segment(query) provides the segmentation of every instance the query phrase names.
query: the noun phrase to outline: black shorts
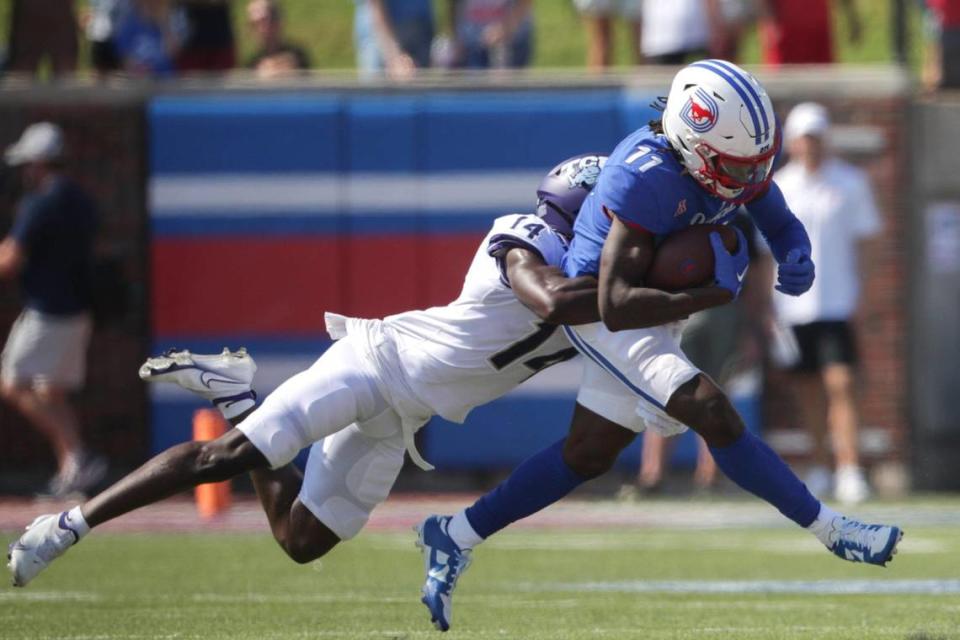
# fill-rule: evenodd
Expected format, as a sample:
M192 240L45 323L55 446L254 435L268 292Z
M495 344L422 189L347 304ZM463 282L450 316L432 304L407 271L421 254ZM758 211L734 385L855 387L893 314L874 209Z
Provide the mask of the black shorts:
M806 372L816 372L828 364L840 363L853 365L857 362L856 344L852 327L848 321L820 321L802 325L793 325L792 327L800 352L800 361L793 367L793 371Z

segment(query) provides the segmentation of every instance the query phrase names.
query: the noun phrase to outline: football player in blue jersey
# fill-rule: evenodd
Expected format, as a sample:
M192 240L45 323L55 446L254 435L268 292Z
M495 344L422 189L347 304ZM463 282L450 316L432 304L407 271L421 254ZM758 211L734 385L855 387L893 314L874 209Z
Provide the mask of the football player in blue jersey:
M770 247L779 265L777 290L790 295L802 295L815 280L807 231L789 210L778 187L770 179L781 136L768 95L752 74L722 60L704 60L685 67L674 77L661 120L630 134L612 152L576 221L574 238L563 264L568 277L594 276L598 279L600 322L564 328L573 345L585 356L584 373L569 436L522 463L505 482L455 516L430 516L420 526L418 544L424 549L427 575L422 598L437 629L449 629L453 587L470 561L470 549L510 523L551 504L588 479L609 469L622 449L645 427L669 436L691 427L704 438L721 470L739 486L770 503L791 520L810 531L833 553L848 560L883 565L891 558L902 535L899 527L865 524L836 513L818 501L775 452L748 431L722 390L688 361L679 346L682 321L692 313L733 301L740 291L748 264L747 243L740 232L737 252L728 254L716 232L710 236L715 256L715 284L671 294L642 286L659 238L694 224L727 223L743 204Z

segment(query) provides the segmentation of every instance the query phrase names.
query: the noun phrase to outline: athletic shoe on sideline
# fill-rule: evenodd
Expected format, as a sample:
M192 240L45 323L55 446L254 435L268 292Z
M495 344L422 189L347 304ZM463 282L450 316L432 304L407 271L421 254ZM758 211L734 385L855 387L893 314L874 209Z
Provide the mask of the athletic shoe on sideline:
M827 546L830 551L839 557L854 562L862 562L882 566L889 562L897 552L897 546L904 534L897 526L867 524L842 516L836 516L830 524L831 530L828 535L829 544Z
M160 356L148 358L138 372L142 379L149 382L170 382L209 400L224 411L229 413L230 407L245 400L255 400L256 396L251 386L257 367L252 358L243 347L234 352L226 348L218 355L196 355L187 350L169 350Z
M467 549L461 549L448 534L448 527L452 517L432 515L414 529L418 535L417 545L424 555L426 578L422 590L421 602L430 610L431 621L438 630L446 631L450 628L452 620L452 595L460 576L464 573L471 563L471 552Z
M26 527L26 532L15 542L8 546L8 565L13 577L13 587L24 587L53 561L79 540L79 535L67 525L67 513L41 515Z
M77 494L85 495L99 483L105 477L108 467L106 459L101 456L85 454L77 461L69 464L67 468L52 479L48 489L50 497L61 498Z
M860 467L854 466L839 467L836 473L835 480L834 497L838 502L849 505L861 503L869 498L870 494L870 490L863 471Z

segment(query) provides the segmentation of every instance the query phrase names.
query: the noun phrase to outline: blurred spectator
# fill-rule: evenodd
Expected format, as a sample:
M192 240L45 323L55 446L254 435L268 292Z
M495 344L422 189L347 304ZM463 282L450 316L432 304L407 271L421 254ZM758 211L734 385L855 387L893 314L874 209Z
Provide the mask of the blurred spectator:
M0 278L19 277L25 308L12 327L0 360L0 388L5 399L13 405L51 442L58 460L58 472L49 485L50 492L56 496L87 490L105 475L105 461L89 454L81 439L76 415L68 400L68 394L84 386L86 352L91 330L91 291L92 251L97 222L95 206L90 197L62 173L63 141L59 127L49 123L37 123L27 128L18 142L6 149L5 158L9 165L20 167L26 195L20 201L11 232L0 244Z
M722 23L722 28L715 34L711 47L711 55L726 60L736 62L739 58L740 44L745 34L757 19L757 0L719 0L719 19Z
M926 0L925 25L926 41L923 71L923 80L926 89L935 89L941 87L960 87L960 0Z
M122 60L117 50L115 39L116 31L124 19L125 13L130 10L131 0L88 0L88 8L84 20L85 32L90 45L91 65L96 72L102 74L120 71L123 67Z
M612 64L614 18L618 16L628 23L628 36L630 40L630 52L632 61L639 65L642 61L640 50L640 35L643 0L573 0L582 17L587 30L587 66L595 71L606 68Z
M354 34L358 69L362 77L370 78L385 72L393 79L406 79L411 77L417 68L425 68L430 65L431 45L434 35L434 20L431 0L355 0L356 6Z
M178 0L177 9L181 12L185 31L183 39L176 56L176 67L179 73L228 71L236 66L235 43L231 17L231 8L229 0Z
M758 301L757 288L763 284L756 276L748 275L744 290L736 303L713 308L693 314L685 327L680 346L694 364L723 387L745 371L760 365L762 351L757 340L758 331L751 321L762 303ZM651 493L660 489L663 479L665 461L672 442L650 429L643 433L642 457L636 485L643 493ZM697 435L698 454L693 479L694 488L701 491L709 490L716 481L716 465L704 440ZM752 268L756 270L758 255L755 242L756 232L748 215L741 210L732 223L740 228L748 242Z
M770 65L831 63L835 61L835 57L830 10L830 0L761 0L760 8L759 33L763 62ZM861 41L861 24L854 0L837 0L846 14L849 40L856 45Z
M76 71L78 57L77 20L73 9L73 0L12 0L8 57L6 69L13 72L36 74L44 59L48 59L53 73L58 76Z
M654 64L681 65L691 58L718 56L726 40L726 25L721 13L719 0L644 0L642 16L641 51L646 62Z
M455 66L472 69L491 68L519 68L528 66L532 60L533 42L532 0L448 0L449 31L454 36Z
M114 39L116 51L120 58L123 70L135 76L165 77L173 75L175 71L174 59L182 38L183 26L172 9L169 0L133 0L130 10L125 13L117 26Z
M247 16L257 44L257 50L246 62L245 67L254 70L258 77L265 78L277 77L301 70L309 69L310 65L308 54L303 48L285 40L283 32L283 16L280 6L273 0L251 0L247 6Z
M869 489L860 465L858 445L858 414L855 395L856 340L851 320L857 309L860 284L858 243L880 231L880 222L868 180L861 171L827 154L826 143L830 125L827 109L817 103L801 103L791 111L785 123L784 134L789 153L789 163L777 173L776 179L791 209L806 227L812 246L812 258L816 265L818 276L812 288L797 298L776 293L773 301L778 322L792 329L799 351L799 359L793 368L791 382L804 425L814 437L816 466L807 481L813 492L829 490L827 430L832 444L835 470L834 495L841 502L854 503L868 498Z

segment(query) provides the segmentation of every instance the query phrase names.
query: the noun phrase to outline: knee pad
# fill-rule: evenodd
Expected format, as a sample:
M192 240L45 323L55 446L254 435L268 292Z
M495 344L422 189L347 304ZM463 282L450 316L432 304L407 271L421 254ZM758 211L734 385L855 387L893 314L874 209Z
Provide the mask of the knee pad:
M398 427L396 435L380 438L370 438L355 424L311 447L300 497L301 501L315 517L343 540L354 537L366 523L373 509L387 498L403 464L405 450Z

